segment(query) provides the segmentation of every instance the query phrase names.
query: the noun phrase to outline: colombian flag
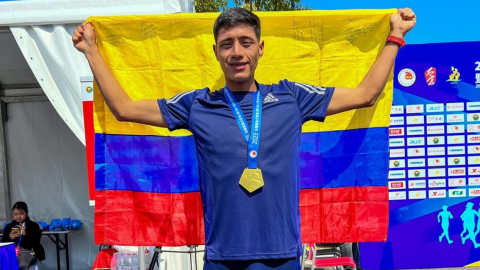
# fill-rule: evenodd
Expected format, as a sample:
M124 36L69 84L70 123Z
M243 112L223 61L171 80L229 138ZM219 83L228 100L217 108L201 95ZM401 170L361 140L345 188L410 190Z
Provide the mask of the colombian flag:
M204 244L202 203L200 197L194 140L189 132L182 130L169 133L167 129L117 121L106 106L99 91L95 88L93 105L94 139L90 139L89 160L94 160L95 194L95 243L147 246L172 246ZM339 242L386 241L388 222L388 127L393 88L391 75L385 90L374 107L351 111L328 117L325 123L309 122L304 124L300 156L301 220L303 242ZM185 91L207 87L220 90L225 84L223 75L213 53L213 23L218 14L176 14L172 15L99 17L88 18L95 27L101 52L115 76L133 100L168 98ZM364 77L382 49L389 30L389 16L397 10L258 12L262 22L262 37L265 41L265 54L261 59L256 72L256 80L263 84L276 83L283 79L315 85L356 87Z

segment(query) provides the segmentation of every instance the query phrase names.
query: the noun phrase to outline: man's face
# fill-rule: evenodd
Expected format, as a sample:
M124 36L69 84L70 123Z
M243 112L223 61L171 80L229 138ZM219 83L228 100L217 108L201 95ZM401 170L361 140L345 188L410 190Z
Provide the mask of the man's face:
M247 25L240 25L229 29L221 28L219 31L214 49L217 61L219 62L227 81L240 82L246 82L254 77L254 73L258 63L259 58L263 55L264 42L257 39L254 29Z

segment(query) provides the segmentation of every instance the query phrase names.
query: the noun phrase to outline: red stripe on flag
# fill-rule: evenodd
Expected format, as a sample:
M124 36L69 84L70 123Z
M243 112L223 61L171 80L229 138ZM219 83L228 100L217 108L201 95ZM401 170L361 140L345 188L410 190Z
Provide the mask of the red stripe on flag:
M204 236L203 213L200 192L170 194L158 193L149 193L126 191L96 191L95 203L95 244L101 244L143 246L172 246L197 245L205 243Z
M203 213L201 199L199 192L173 194L124 191L96 191L95 220L95 244L102 244L144 246L175 246L204 244L204 236ZM388 187L350 187L344 188L308 189L300 191L300 206L303 243L365 242L370 241L386 241L388 225Z
M304 243L324 243L355 242L386 241L388 226L388 187L349 187L347 188L338 188L308 189L300 191L300 202L302 241Z
M85 134L86 152L87 167L87 171L89 190L89 200L95 200L95 159L94 153L95 145L95 133L94 129L93 108L93 101L83 101L84 123Z

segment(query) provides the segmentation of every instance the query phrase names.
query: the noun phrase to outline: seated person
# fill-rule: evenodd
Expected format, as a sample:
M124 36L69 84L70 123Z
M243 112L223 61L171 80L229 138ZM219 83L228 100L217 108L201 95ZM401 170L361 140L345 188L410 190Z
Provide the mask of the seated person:
M17 259L19 264L20 270L27 270L30 265L34 264L37 260L41 261L45 259L45 253L40 241L42 233L39 225L35 222L30 220L28 213L28 205L24 202L20 201L15 203L12 209L12 212L14 220L5 227L1 242L14 242L16 247L20 248Z

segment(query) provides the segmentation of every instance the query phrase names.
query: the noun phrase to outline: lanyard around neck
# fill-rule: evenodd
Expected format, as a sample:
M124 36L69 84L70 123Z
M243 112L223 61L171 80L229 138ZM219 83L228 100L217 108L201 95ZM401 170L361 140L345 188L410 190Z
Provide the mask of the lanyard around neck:
M248 168L252 169L256 169L258 165L258 153L260 138L261 123L262 107L262 96L259 88L255 93L253 104L252 124L250 132L248 128L248 124L244 115L238 103L229 88L225 85L225 95L227 102L233 113L235 118L244 138L248 145Z

